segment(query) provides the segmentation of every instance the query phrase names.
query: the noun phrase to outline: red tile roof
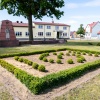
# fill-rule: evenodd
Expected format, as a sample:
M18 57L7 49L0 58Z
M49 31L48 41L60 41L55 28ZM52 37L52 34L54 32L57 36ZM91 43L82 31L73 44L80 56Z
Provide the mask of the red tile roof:
M13 26L18 27L28 27L28 23L22 23L18 22L20 23L14 22L13 21ZM34 29L34 26L33 27Z
M34 21L32 22L38 25L47 25L60 26L70 26L70 25L62 23L58 23L50 22L34 22Z

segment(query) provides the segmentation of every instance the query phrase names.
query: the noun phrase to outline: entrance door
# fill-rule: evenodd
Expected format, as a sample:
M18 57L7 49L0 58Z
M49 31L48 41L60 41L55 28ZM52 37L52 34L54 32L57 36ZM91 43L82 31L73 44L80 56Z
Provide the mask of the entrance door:
M59 39L59 32L57 32L57 39Z

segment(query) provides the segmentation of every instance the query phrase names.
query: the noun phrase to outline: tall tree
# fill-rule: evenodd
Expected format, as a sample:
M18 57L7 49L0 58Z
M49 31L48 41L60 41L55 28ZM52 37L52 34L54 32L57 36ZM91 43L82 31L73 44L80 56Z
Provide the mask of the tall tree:
M44 15L45 16L53 18L54 16L58 19L65 13L59 9L62 8L64 5L64 0L2 0L1 3L1 9L4 10L2 9L7 9L7 10L9 14L13 14L15 16L19 16L21 15L28 19L28 23L29 27L28 26L29 34L29 40L32 41L33 41L33 37L32 24L32 16L36 19L42 19Z
M76 33L80 35L80 40L82 35L83 36L85 33L85 31L83 27L83 24L80 24L80 26L77 31Z

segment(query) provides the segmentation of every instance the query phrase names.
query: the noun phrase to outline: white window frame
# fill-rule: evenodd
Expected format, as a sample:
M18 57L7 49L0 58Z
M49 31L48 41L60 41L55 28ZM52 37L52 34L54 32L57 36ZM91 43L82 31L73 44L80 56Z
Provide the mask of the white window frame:
M43 25L38 25L39 30L40 29L43 29Z
M46 32L46 36L51 36L51 32Z
M67 30L67 26L63 26L63 30Z
M67 36L67 32L65 32L64 31L63 36Z
M59 30L59 26L55 26L55 29L58 30Z
M43 36L43 32L38 32L38 36Z
M51 26L49 25L47 25L47 29L51 29Z

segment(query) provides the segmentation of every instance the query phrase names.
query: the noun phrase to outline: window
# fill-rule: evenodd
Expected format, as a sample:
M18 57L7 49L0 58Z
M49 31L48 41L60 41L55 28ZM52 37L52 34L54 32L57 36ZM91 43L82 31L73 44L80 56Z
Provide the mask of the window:
M67 33L63 33L63 36L67 36Z
M43 36L43 32L38 32L38 36Z
M28 36L29 36L29 32L25 32L25 35Z
M51 26L47 26L47 29L51 29Z
M22 36L22 32L16 32L16 36Z
M51 36L51 32L46 32L46 36Z
M58 30L59 30L59 26L55 26L55 29Z
M38 27L39 29L43 29L43 25L39 25Z
M66 30L68 28L65 26L64 25L63 30Z

